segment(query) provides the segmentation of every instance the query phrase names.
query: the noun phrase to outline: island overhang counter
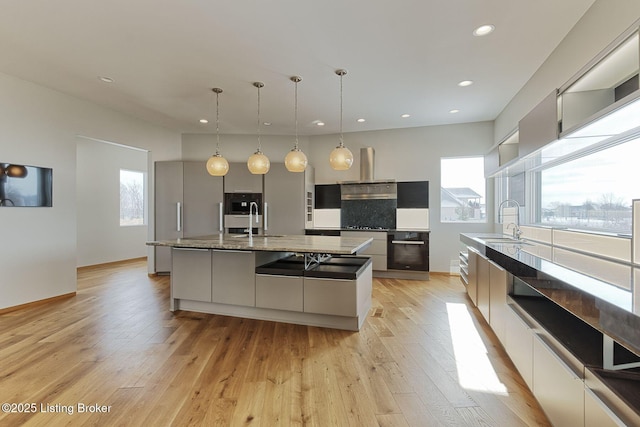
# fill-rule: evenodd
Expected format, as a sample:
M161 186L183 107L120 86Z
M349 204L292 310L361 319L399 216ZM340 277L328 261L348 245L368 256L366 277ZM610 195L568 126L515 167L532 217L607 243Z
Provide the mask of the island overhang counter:
M222 234L170 240L151 241L147 245L171 247L172 258L170 311L183 310L350 330L359 330L371 306L372 274L371 259L356 255L371 244L372 238L294 235L255 235L250 238L246 235Z

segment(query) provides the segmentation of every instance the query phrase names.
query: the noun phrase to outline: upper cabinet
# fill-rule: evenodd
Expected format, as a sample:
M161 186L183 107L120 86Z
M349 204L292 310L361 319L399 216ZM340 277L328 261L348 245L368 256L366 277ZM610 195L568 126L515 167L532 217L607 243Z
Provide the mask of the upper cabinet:
M638 91L638 73L640 66L640 48L638 32L634 30L631 35L624 34L587 65L571 80L561 89L560 97L561 117L561 131L565 133L570 132L608 111L611 106L622 104L628 96Z
M315 186L315 209L341 209L341 192L339 184L319 184Z
M263 175L253 175L248 169L246 163L231 163L228 172L224 177L224 193L263 193Z
M519 122L516 141L512 147L509 137L485 156L485 176L512 175L546 163L571 156L580 151L595 149L600 145L607 144L614 138L640 127L640 92L639 87L640 51L639 20L587 64L571 79L559 89L551 92Z
M429 181L412 181L410 182L397 182L397 208L429 208Z
M517 146L517 157L522 158L530 154L558 138L558 111L557 90L554 90L547 96L519 122L519 140Z

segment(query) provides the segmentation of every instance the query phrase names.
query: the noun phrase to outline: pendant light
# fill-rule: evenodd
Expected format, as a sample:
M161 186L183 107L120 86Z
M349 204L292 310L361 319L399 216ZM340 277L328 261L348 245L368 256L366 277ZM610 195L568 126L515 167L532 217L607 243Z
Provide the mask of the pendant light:
M221 155L219 150L220 146L219 141L219 94L223 92L223 90L219 88L213 88L212 90L216 95L216 150L215 154L210 157L207 162L206 167L209 174L213 176L222 176L226 175L229 169L229 164L227 160Z
M343 76L347 74L347 71L343 69L339 69L334 72L340 77L340 141L338 146L330 153L330 161L331 167L335 170L349 170L353 163L353 155L349 149L344 146L343 129Z
M247 164L249 171L253 174L266 174L270 168L270 162L267 156L262 153L261 148L261 138L260 131L261 127L260 114L260 89L265 85L261 82L254 82L253 84L257 89L257 119L258 127L257 131L258 135L258 140L257 151L249 157Z
M293 76L289 79L295 83L295 105L294 109L295 113L295 144L293 149L285 156L285 165L288 171L293 172L304 172L308 163L306 155L299 149L298 132L298 83L303 79L299 76Z

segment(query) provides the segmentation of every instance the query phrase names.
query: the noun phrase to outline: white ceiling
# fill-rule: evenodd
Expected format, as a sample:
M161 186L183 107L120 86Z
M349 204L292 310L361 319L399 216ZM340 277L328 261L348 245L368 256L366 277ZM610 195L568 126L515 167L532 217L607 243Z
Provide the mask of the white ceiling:
M307 0L112 0L108 1L66 0L30 0L26 1L3 1L0 16L0 71L82 98L181 132L215 132L215 97L210 88L220 87L220 133L255 133L257 129L257 90L251 82L262 81L266 86L261 90L262 120L273 124L262 128L262 134L294 134L294 85L288 77L299 74L304 79L299 85L299 131L301 135L332 134L339 130L340 78L333 72L340 67L349 70L344 79L344 132L494 120L595 0L326 0L314 2ZM487 22L496 26L495 32L485 37L473 37L472 29ZM458 87L457 82L468 79L475 83L467 88ZM102 83L97 76L111 76L115 83ZM313 124L317 119L327 122L323 128ZM208 126L197 122L202 117L210 119ZM461 110L456 114L448 113L453 108ZM361 116L367 122L355 123ZM411 118L399 117L406 112Z

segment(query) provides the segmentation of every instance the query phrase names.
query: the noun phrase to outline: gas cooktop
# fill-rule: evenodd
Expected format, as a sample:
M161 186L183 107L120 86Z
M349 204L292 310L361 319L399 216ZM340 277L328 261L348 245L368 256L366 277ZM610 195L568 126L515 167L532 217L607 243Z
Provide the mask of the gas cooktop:
M386 231L390 229L386 228L373 226L345 226L347 227L343 227L343 229L348 230L369 230Z

